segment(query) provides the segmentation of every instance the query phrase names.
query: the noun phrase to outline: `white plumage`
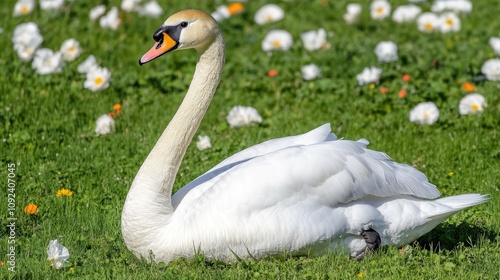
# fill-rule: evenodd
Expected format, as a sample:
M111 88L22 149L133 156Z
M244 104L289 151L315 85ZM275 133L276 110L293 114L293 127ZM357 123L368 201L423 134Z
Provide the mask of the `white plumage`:
M484 195L470 194L433 200L440 195L436 187L428 181L425 175L412 167L394 162L384 153L367 149L368 141L337 140L328 123L302 135L270 140L244 150L228 158L175 193L171 196L173 182L182 158L202 119L219 81L224 58L222 35L215 21L204 12L188 10L172 15L155 34L155 46L141 58L140 63L145 63L173 49L196 48L199 54L199 60L190 88L178 111L139 170L127 197L122 215L122 233L128 248L137 255L158 262L168 262L181 257L191 258L197 253L221 260L253 257L259 258L282 253L319 255L331 251L349 252L352 257L361 257L368 245L361 232L373 230L380 234L380 245L401 246L413 241L459 210L487 201Z

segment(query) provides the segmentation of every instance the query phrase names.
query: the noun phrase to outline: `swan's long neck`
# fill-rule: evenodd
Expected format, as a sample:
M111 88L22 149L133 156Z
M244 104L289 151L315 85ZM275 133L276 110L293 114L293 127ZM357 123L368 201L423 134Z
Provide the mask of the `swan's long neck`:
M200 124L219 83L224 61L224 41L220 32L214 40L206 49L198 50L198 60L192 81L183 101L178 110L145 160L135 178L129 191L122 213L122 233L128 247L134 251L132 247L142 245L131 245L139 240L145 241L145 234L151 235L154 230L166 225L173 212L171 201L172 189L177 172L187 149Z

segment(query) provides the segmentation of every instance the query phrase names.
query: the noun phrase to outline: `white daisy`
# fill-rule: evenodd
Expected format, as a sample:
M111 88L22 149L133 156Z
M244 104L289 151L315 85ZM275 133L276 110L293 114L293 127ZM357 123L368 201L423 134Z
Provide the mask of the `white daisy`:
M84 88L86 88L94 92L101 90L103 90L109 87L109 81L111 77L111 74L107 68L103 68L99 67L100 68L95 68L86 73L86 80L84 83Z
M32 67L38 74L43 75L60 72L63 66L63 60L61 52L55 52L50 49L46 48L42 48L37 50L36 50L32 64Z
M459 104L459 112L461 115L474 114L482 112L485 107L487 107L487 104L485 99L481 94L475 93L470 93L472 94L468 94L462 98Z
M371 67L366 67L361 73L356 76L356 79L359 85L369 84L370 83L374 83L378 84L382 71L383 70L373 66Z
M212 147L210 138L208 137L210 136L203 135L199 135L198 137L198 141L196 142L196 146L199 150L203 150L208 149Z
M85 74L95 69L99 68L99 66L94 55L89 55L87 59L81 63L79 64L77 69L79 73L81 73Z
M117 8L116 7L112 7L108 12L107 14L102 17L101 17L99 22L101 27L104 28L108 28L114 30L118 28L121 23L121 21L119 17L119 12Z
M76 39L72 38L65 40L62 44L60 51L62 53L64 61L72 61L74 60L81 54L82 50L79 43Z
M234 106L229 112L226 118L227 121L232 128L236 127L240 127L249 125L254 122L262 123L262 119L258 112L255 108L251 107L239 106Z
M374 51L377 57L379 62L390 62L397 61L398 59L398 49L397 44L391 41L383 41L378 43Z
M447 11L452 11L458 13L470 13L472 10L472 3L468 0L436 0L431 7L431 11L437 13Z
M50 10L56 10L60 8L61 8L64 3L64 0L40 0L40 8L43 10L49 11Z
M305 49L309 51L312 51L317 50L321 48L327 48L331 45L326 41L326 32L323 28L319 28L321 29L309 31L302 34L301 33L301 38Z
M385 0L375 0L371 3L370 8L370 14L372 19L377 20L381 20L386 18L390 15L391 11L391 7L390 3Z
M290 33L284 30L270 30L266 35L262 42L261 46L263 51L281 50L285 51L289 50L293 43L293 41L292 37Z
M255 12L254 20L257 24L261 25L278 21L283 19L285 15L285 14L282 8L274 4L266 4L257 10L256 14Z
M114 130L115 122L113 118L107 114L103 114L96 120L96 124L95 133L99 135L105 135L110 133Z
M95 21L98 18L105 14L106 8L106 6L102 4L103 5L99 5L92 8L89 13L89 17L91 21Z
M18 0L14 6L13 15L14 16L19 16L28 14L32 12L35 6L35 4L34 0Z
M29 23L20 24L15 27L12 38L14 49L17 53L21 60L26 61L31 60L36 50L43 42L43 38L39 32L38 25L32 22L27 22Z
M437 15L433 13L427 12L420 14L417 19L417 26L420 31L425 32L430 32L434 31L439 28L440 24L440 17Z
M121 9L127 12L131 12L139 9L139 8L141 1L142 0L122 0L121 5L120 4Z
M29 45L33 43L33 38L38 38L35 41L39 43L38 46L43 42L43 38L40 34L37 24L32 22L27 22L29 23L25 23L17 25L14 30L12 38L12 41L15 48L15 45Z
M312 80L317 78L320 77L321 73L321 70L317 65L313 64L309 64L302 67L301 68L301 72L304 79L305 80Z
M500 55L500 37L492 37L489 39L489 43L492 48L493 48L494 52L498 55Z
M448 13L441 14L439 18L440 20L440 30L442 33L455 32L460 31L461 27L461 22L459 17L453 12L446 12Z
M31 44L33 45L19 45L15 46L15 50L19 58L23 61L31 61L38 47L36 44Z
M393 21L398 23L411 22L415 21L417 17L422 11L422 9L418 6L411 4L410 5L406 5L398 6L393 12L392 17Z
M356 3L350 3L352 4L348 4L346 8L346 14L343 15L343 19L344 19L346 23L351 24L355 24L359 22L360 16L362 11L362 7L360 4Z
M409 118L410 122L414 122L418 123L422 125L426 125L424 124L430 125L436 122L439 117L439 110L436 105L432 102L424 102L420 103L411 110Z
M481 72L485 75L488 80L495 81L500 81L500 59L496 58L491 58L493 59L489 59L482 65L481 70Z
M64 263L69 259L70 255L68 249L59 243L55 240L50 240L48 248L47 247L48 260L51 266L53 266L57 269L61 268Z
M140 7L138 11L141 16L154 17L158 17L163 14L163 10L161 6L154 0L152 0Z
M214 19L219 22L225 19L227 19L232 15L229 13L229 9L225 5L221 5L223 6L220 6L211 14Z

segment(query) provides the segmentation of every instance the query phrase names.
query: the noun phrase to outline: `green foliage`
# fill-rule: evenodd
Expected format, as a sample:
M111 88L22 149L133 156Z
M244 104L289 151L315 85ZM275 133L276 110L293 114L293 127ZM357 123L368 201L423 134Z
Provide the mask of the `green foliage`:
M462 16L462 31L452 34L422 34L414 24L396 24L390 20L376 21L369 19L367 2L363 4L363 14L359 26L349 26L341 19L348 1L275 1L286 10L284 21L262 26L253 23L253 14L265 1L249 0L243 13L221 23L227 44L226 66L221 84L198 133L210 136L214 148L200 152L191 144L174 185L176 190L228 156L244 148L271 138L302 133L329 121L335 134L346 139L366 138L371 141L371 148L384 151L397 161L410 164L423 171L444 195L473 192L490 194L491 202L459 213L416 242L401 249L385 248L358 263L344 255L294 258L285 256L256 261L245 260L228 264L207 261L202 255L193 260L179 260L167 265L153 265L137 259L124 245L120 230L121 210L130 184L139 167L180 103L189 84L196 60L194 52L173 53L140 68L136 60L152 46L151 35L164 19L142 18L136 13L121 13L122 25L117 31L106 30L88 19L88 10L98 4L119 6L120 0L68 1L60 12L48 13L38 7L30 15L12 18L13 0L0 4L0 26L4 30L0 37L0 145L1 179L6 183L8 163L16 163L16 274L10 274L7 262L0 269L0 278L38 279L348 279L364 277L370 279L499 279L500 205L499 201L500 157L499 134L500 122L499 83L477 79L483 62L494 55L487 42L490 37L498 35L500 6L494 1L475 1L472 14ZM30 21L37 22L44 40L42 46L57 50L65 39L75 37L81 44L85 51L75 62L68 62L61 73L44 76L36 75L29 62L20 61L13 49L10 39L15 25ZM83 88L84 76L75 69L90 54L95 55L99 64L112 70L111 86L107 90L93 93ZM459 116L458 103L465 93L460 86L465 81L474 82L478 92L484 95L489 105L481 115ZM253 106L262 114L263 124L231 130L224 118L233 105ZM292 33L295 41L291 51L266 54L259 49L262 38L270 29L285 29ZM442 112L439 120L433 126L419 126L408 121L409 110L422 101L434 101ZM335 35L328 38L331 49L309 52L303 49L299 34L322 27ZM50 239L57 239L68 248L72 256L61 270L52 269L46 262L46 249ZM110 111L115 103L123 104L122 113L116 117L116 131L109 136L94 135L95 118ZM400 61L379 65L373 52L375 45L381 40L392 40L398 44ZM160 1L166 15L191 6L214 12L220 1ZM355 75L371 64L384 69L380 86L357 86ZM6 192L1 191L0 261L4 261L8 244ZM321 78L308 82L302 80L299 67L314 62L324 71ZM22 210L29 202L39 206L36 215L26 215ZM56 191L63 187L74 191L72 197L55 197ZM399 98L397 93L404 87L410 93L404 98ZM276 69L279 74L273 78L266 76L269 69ZM401 80L402 74L412 75L409 83ZM385 94L380 93L381 85L390 90Z

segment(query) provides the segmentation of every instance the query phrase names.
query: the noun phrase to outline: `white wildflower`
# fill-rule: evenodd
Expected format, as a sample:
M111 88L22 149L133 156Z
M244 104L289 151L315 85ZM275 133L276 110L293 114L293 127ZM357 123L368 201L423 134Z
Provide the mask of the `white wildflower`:
M57 269L61 268L65 262L69 259L70 255L68 249L59 243L55 240L50 240L48 248L47 247L48 260L51 266L53 266Z
M154 17L158 17L163 14L163 10L161 6L154 0L152 0L143 5L144 6L139 7L139 13L141 16Z
M491 58L493 59L489 59L482 65L481 70L481 72L485 75L488 80L495 81L500 81L500 59L496 58Z
M440 15L439 20L440 18L440 23L439 25L441 33L456 32L460 31L461 27L461 22L459 17L453 12L448 12Z
M60 8L61 8L64 3L64 0L40 0L40 8L43 10L49 11L52 10L56 10Z
M87 59L81 63L79 64L77 69L79 73L81 73L85 74L90 71L92 71L95 69L99 68L99 66L94 55L89 55Z
M107 114L103 114L96 120L96 124L95 133L99 135L104 135L108 134L112 132L114 128L115 122L113 118Z
M319 28L321 29L309 31L301 34L301 38L305 49L309 51L312 51L317 50L321 48L327 48L331 45L326 41L326 32L323 28Z
M109 87L109 81L111 77L111 74L107 68L99 68L101 67L92 69L86 73L86 80L84 83L84 88L86 88L94 92L101 90L103 90Z
M410 5L406 5L398 6L393 12L392 17L393 21L398 23L411 22L415 21L417 17L422 11L422 9L418 6L411 4Z
M319 67L317 65L313 64L309 64L302 67L301 68L301 72L304 79L305 80L312 80L317 78L320 77L321 73L321 71Z
M199 135L198 137L198 141L196 142L196 146L199 150L203 150L208 149L212 147L210 138L208 137L210 136L203 135Z
M398 49L397 44L391 41L383 41L378 43L374 51L377 57L379 62L390 62L397 61L398 59Z
M356 79L359 85L369 84L370 83L374 83L378 84L382 71L382 69L373 66L371 67L366 67L361 73L356 76Z
M420 14L417 19L417 26L420 31L425 32L430 32L434 31L439 28L440 28L440 17L437 15L433 13L427 12Z
M262 42L261 46L263 51L281 50L285 51L289 50L293 43L293 41L292 37L290 33L284 30L270 30L266 35Z
M89 13L89 17L91 21L95 21L96 20L100 17L105 14L106 10L106 6L103 4L101 5L99 5L92 8Z
M255 108L251 107L239 106L234 106L229 112L226 118L227 122L229 123L230 127L240 127L249 125L254 122L262 123L262 119L258 112Z
M438 13L448 11L450 11L458 13L470 13L472 10L472 3L468 0L436 0L431 7L431 11L434 12Z
M410 122L414 122L418 123L422 125L430 125L436 122L439 117L439 110L436 105L432 102L424 102L420 103L416 106L410 111L410 117L409 115Z
M122 0L121 5L120 4L121 9L127 12L131 12L139 9L139 8L141 1L142 0Z
M285 15L285 14L282 8L274 4L267 4L263 6L255 13L254 20L257 24L262 25L268 23L275 22L283 19Z
M117 8L116 7L112 7L105 16L101 17L99 22L101 27L104 28L108 28L114 30L118 28L121 23L121 21L119 17L119 12Z
M344 21L349 24L354 24L358 23L361 15L362 9L362 8L361 4L355 3L350 3L352 4L348 4L346 8L346 12L343 16Z
M82 50L79 43L76 39L72 38L65 40L62 44L60 51L62 54L64 60L67 61L72 61L74 60L81 54Z
M61 52L55 52L50 49L46 48L41 48L43 49L38 49L35 53L35 55L32 63L32 67L38 74L43 75L60 72L63 66L63 60Z
M14 16L19 16L28 14L32 12L35 6L35 4L34 0L18 0L14 6L13 15Z
M482 112L485 107L487 107L487 104L485 98L481 94L475 93L470 93L472 94L468 94L462 98L459 104L459 112L461 115L474 114Z
M391 11L391 7L390 3L385 0L373 0L370 6L370 14L372 19L377 20L381 20L386 18L390 15Z
M489 40L489 45L493 48L494 52L498 55L500 55L500 37L491 37Z

